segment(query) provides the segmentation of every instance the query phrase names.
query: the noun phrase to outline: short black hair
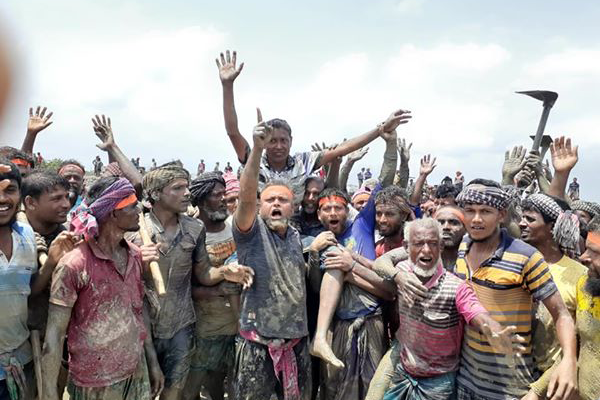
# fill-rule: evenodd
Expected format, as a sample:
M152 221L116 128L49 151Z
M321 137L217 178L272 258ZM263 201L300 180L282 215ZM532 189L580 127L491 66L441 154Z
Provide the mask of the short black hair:
M20 191L21 187L22 177L20 172L16 165L10 162L10 160L5 157L0 157L0 163L8 166L12 169L8 172L4 173L0 173L0 181L7 179L16 181Z
M472 184L482 185L488 187L493 187L501 189L501 185L497 182L493 180L481 178L476 178L469 182L468 185L474 185Z
M313 181L317 182L323 185L325 185L325 183L323 179L317 176L310 176L306 178L304 187L307 188L309 183Z
M454 185L441 184L436 190L435 197L435 198L439 199L444 198L451 197L449 196L456 197L458 193L458 191Z
M346 205L350 203L350 199L347 194L343 191L339 189L335 188L328 188L324 190L319 194L318 201L320 202L321 199L326 198L332 196L337 196L342 198L346 201Z
M85 168L81 163L76 160L72 159L68 159L61 162L58 168L58 173L64 166L69 165L75 165L81 168L84 172L85 174Z
M287 131L291 138L292 134L292 130L290 126L287 121L282 119L276 118L267 121L268 126L269 125L275 129L281 129Z
M32 155L19 149L9 146L0 147L0 155L7 158L10 162L15 159L19 159L24 160L29 163L30 167L33 168L35 167L35 161Z
M86 200L86 204L90 205L99 198L100 198L105 190L119 179L121 179L117 177L104 177L96 181L91 187L87 193Z
M68 191L70 187L69 182L64 178L54 172L46 171L35 171L23 179L21 192L23 200L27 195L37 199L44 193L47 193L57 187L61 187Z
M393 205L401 209L408 205L408 197L405 190L395 185L391 185L381 190L376 194L375 199L375 204L386 204Z

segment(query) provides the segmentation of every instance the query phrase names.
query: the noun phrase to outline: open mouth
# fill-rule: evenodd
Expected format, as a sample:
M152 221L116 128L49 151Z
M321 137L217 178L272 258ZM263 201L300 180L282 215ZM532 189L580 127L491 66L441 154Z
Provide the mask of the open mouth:
M430 264L433 260L433 258L432 257L422 256L423 257L419 257L419 259L418 259L421 264Z
M271 218L280 218L282 217L282 213L281 210L277 209L276 209L271 212Z
M10 205L3 204L1 205L0 206L0 213L4 214L9 212L12 208Z
M330 220L329 223L329 227L331 228L335 228L339 226L340 221L338 220Z

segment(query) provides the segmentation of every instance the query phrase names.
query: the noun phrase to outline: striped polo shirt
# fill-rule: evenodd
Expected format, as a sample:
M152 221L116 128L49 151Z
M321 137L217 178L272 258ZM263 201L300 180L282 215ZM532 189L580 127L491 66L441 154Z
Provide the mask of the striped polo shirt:
M471 321L477 315L486 311L479 303L472 289L463 281L445 270L440 260L436 268L436 273L423 285L428 289L424 299L416 299L413 305L409 306L403 301L401 295L398 299L399 319L399 327L396 334L399 350L399 358L403 369L413 377L431 377L456 371L459 365L462 339L463 335L463 326ZM407 271L412 271L412 262L408 260L398 264L397 268Z
M526 350L521 357L509 357L494 350L483 335L476 329L466 325L460 366L457 381L459 385L486 399L509 399L520 398L528 392L529 386L536 378L532 353L532 336L533 302L544 300L558 291L547 265L540 252L533 247L520 240L510 237L506 231L501 230L500 244L494 254L472 274L465 258L472 242L467 235L459 247L455 273L461 278L470 281L480 301L494 319L504 326L516 325L518 334L526 340Z

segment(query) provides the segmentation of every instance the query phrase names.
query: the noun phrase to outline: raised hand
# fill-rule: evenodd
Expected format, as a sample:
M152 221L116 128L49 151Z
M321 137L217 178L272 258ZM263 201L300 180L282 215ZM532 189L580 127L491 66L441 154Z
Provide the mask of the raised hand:
M526 160L526 168L530 169L536 173L536 174L541 175L543 174L543 169L540 156L537 151L530 151L526 157L525 162Z
M426 155L421 159L420 166L420 174L423 175L428 175L434 170L437 165L435 164L436 160L436 158L431 159L431 155Z
M254 272L252 268L234 263L228 264L221 267L221 272L224 279L231 282L242 284L242 288L246 289L252 286L254 276Z
M571 139L563 136L555 139L553 143L550 146L552 162L554 168L556 172L569 172L575 166L578 161L578 146L572 146Z
M396 143L397 139L397 133L395 129L389 132L383 131L382 131L380 135L381 138L388 142L393 141L391 142Z
M402 138L398 138L397 141L397 146L398 152L402 161L408 162L410 159L410 151L412 147L412 143L410 143L407 147L406 142L406 140Z
M115 145L114 136L112 130L111 119L104 116L103 114L101 118L97 115L92 120L94 126L93 128L96 135L102 142L102 143L96 145L100 150L107 151Z
M502 168L502 172L503 176L512 181L516 174L524 168L526 164L526 159L527 151L521 146L515 146L512 150L512 152L506 151L505 154L505 160Z
M232 51L232 55L228 49L224 54L220 52L220 61L217 57L216 62L219 72L219 76L223 84L224 83L231 83L235 80L242 70L244 65L243 61L237 68L236 65L236 60L237 56L236 51Z
M393 112L380 126L381 132L390 132L396 129L399 125L407 123L412 117L410 114L410 111L400 109Z
M363 147L349 154L348 155L347 157L349 162L355 162L360 160L368 153L369 147Z
M36 109L35 113L33 112L33 108L29 108L29 118L27 127L27 131L31 133L36 134L45 129L53 123L53 121L49 121L53 114L53 112L46 113L48 107L43 107L43 110L39 105Z
M273 130L273 128L265 122L263 121L262 114L259 108L257 108L257 119L258 123L255 127L253 133L253 138L254 146L260 149L264 149L271 139Z

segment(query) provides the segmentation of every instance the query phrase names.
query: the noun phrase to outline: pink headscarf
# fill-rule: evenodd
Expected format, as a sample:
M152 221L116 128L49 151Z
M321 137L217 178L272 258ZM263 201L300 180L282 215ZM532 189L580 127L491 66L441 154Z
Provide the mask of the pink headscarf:
M225 181L226 185L226 190L225 195L228 195L234 193L239 193L240 189L240 183L236 176L231 172L228 172L222 175Z
M103 191L101 196L88 206L84 201L75 211L71 212L71 217L70 230L76 234L83 234L85 238L98 236L98 224L104 220L117 206L123 200L132 195L135 195L135 189L128 180L124 178L120 178Z

